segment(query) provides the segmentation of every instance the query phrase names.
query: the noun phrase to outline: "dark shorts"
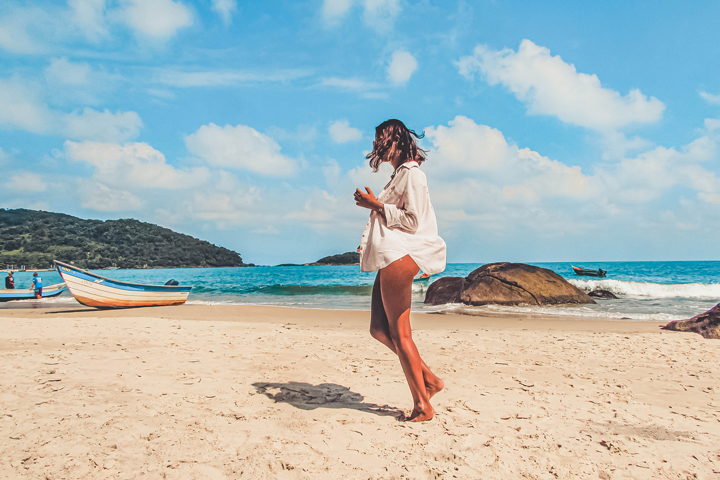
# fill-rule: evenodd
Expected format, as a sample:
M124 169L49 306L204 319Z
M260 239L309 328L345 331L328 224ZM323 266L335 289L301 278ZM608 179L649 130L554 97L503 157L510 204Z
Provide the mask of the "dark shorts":
M34 290L35 294L41 295L42 293L42 288L39 288Z

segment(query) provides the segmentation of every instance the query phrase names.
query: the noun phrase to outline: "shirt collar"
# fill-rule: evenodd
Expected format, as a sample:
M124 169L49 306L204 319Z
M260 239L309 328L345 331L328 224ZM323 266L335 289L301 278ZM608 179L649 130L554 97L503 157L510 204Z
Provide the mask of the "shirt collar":
M419 166L418 162L413 160L413 161L406 162L399 166L398 169L403 168L408 168L419 167Z

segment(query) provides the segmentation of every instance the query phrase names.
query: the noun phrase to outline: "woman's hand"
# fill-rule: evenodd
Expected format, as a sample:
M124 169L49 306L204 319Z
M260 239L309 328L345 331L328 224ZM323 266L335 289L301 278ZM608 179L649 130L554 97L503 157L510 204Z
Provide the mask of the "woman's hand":
M379 202L374 194L370 188L366 186L365 189L367 193L363 192L358 188L354 194L356 205L376 211L382 214L383 208L383 204Z

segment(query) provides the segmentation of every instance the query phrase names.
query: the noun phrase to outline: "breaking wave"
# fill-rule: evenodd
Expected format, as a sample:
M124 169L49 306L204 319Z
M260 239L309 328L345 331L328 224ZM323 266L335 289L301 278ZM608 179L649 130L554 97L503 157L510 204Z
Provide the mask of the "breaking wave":
M586 292L597 289L609 290L617 295L623 295L637 297L660 298L686 298L709 299L715 298L720 299L720 283L714 283L706 284L700 283L678 284L662 284L614 280L610 279L596 280L589 280L569 279L568 281L580 289Z
M193 288L192 293L197 294L207 293L229 295L279 295L283 296L302 295L342 295L369 296L372 292L372 285L293 285L276 284L270 285L241 286L219 289L215 286L197 286Z

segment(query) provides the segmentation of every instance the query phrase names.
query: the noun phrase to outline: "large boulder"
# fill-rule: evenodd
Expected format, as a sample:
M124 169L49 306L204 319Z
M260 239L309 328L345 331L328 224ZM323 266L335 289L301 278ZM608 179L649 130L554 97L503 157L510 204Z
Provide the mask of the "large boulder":
M465 278L461 277L443 277L430 284L426 293L424 304L439 305L450 303L460 303L460 295L464 288L465 282Z
M487 304L510 305L528 304L534 305L575 304L592 304L597 303L586 294L550 270L528 265L504 262L485 265L472 272L464 279L457 277L446 277L433 283L427 291L425 303L434 304L461 302L465 304L478 306Z
M670 322L662 328L666 330L682 331L698 333L705 338L710 339L720 339L720 303L708 311L692 318L688 320L682 320Z
M466 284L460 298L462 302L471 305L484 305L488 304L509 305L527 304L534 305L577 304L592 304L596 303L593 299L551 270L524 264L503 262L485 265L470 273L466 279Z

